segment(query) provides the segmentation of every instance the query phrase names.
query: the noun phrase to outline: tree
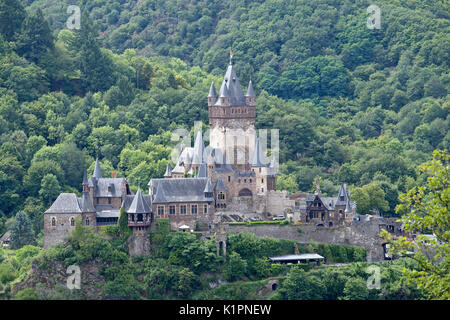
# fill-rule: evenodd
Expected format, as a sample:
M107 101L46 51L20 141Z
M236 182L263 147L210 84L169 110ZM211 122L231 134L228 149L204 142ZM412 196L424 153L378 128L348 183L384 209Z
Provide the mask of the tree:
M242 257L238 254L240 253L232 252L228 257L226 264L223 269L222 272L223 277L228 281L233 281L239 279L243 277L247 270L247 261L241 258Z
M373 213L381 210L386 211L389 209L389 203L385 199L385 194L383 190L378 184L372 183L359 188L355 188L352 194L352 199L356 201L357 206L357 210L359 214L373 214Z
M123 207L121 207L120 212L118 223L120 232L123 237L127 237L131 232L131 231L128 225L128 216Z
M307 273L299 266L293 266L290 270L281 286L280 285L279 294L281 295L281 299L286 300L316 300L323 299L326 292L326 288L320 279Z
M450 199L449 154L447 150L435 150L433 154L433 159L419 166L419 172L426 175L427 179L424 185L410 189L407 193L401 194L399 198L401 203L396 208L396 212L404 214L401 219L404 225L404 230L406 234L418 233L416 241L406 237L400 237L394 241L388 232L383 231L383 237L391 243L392 252L401 256L407 255L419 263L420 270L404 270L408 280L415 284L433 299L450 299L450 292L448 284L450 283L450 217L449 213Z
M366 281L365 281L361 278L349 278L345 284L345 286L343 292L344 296L341 297L341 299L346 300L365 300L367 299L369 295L369 291L367 287Z
M21 32L17 40L17 52L21 55L34 62L38 62L42 56L46 54L48 49L52 49L54 47L52 34L48 23L45 19L41 10L37 9L35 13L26 17L22 25Z
M20 29L22 23L26 16L26 13L19 0L6 0L0 2L0 34L8 41L12 41L15 35Z
M45 200L47 204L51 204L58 196L61 190L59 183L55 175L51 174L46 174L43 178L41 182L41 188L39 192L39 195Z
M34 240L32 229L32 225L30 220L27 215L24 211L19 211L16 215L13 223L11 227L11 248L16 249L23 247L24 245L33 244Z

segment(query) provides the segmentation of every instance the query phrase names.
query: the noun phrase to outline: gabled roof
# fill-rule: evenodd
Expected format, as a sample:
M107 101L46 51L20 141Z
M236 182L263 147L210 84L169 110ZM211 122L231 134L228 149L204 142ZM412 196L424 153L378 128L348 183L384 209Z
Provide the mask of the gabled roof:
M222 179L220 178L222 177L219 177L216 183L215 190L227 190L227 189Z
M139 214L142 213L150 213L152 212L151 207L144 198L140 189L139 187L138 190L131 204L127 210L127 213Z
M164 193L163 187L161 183L158 183L156 186L156 192L152 202L155 203L162 203L167 202L167 200ZM170 179L166 181L174 181Z
M169 179L153 179L149 182L154 194L153 203L186 202L208 202L212 200L211 198L205 198L205 190L208 180L207 178L173 178Z
M73 193L61 193L51 206L46 212L45 210L45 214L62 213L81 214L82 212L80 208L77 196Z
M122 190L122 184L128 185L128 181L124 178L102 178L96 179L92 176L89 180L89 186L94 188L94 197L123 197Z

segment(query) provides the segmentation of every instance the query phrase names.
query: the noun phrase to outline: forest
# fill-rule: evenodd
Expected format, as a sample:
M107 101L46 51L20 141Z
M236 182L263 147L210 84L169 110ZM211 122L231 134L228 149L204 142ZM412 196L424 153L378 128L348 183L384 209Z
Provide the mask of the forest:
M194 120L208 124L207 95L211 81L220 84L229 60L229 48L233 49L233 60L241 83L253 82L257 96L256 129L278 128L280 132L280 172L276 187L291 192L312 191L314 178L321 177L321 190L326 195L336 195L340 183L347 183L359 214L380 213L384 216L398 216L399 195L426 183L426 175L416 167L432 158L433 150L449 148L449 67L450 40L449 5L447 1L380 0L382 28L370 30L366 27L368 1L301 0L219 1L100 0L78 1L82 13L80 30L66 28L68 0L1 0L0 5L0 235L18 225L14 218L27 228L28 236L18 245L42 246L43 213L62 191L80 193L84 166L92 174L95 158L100 157L104 177L115 173L127 177L134 191L151 179L162 176L176 141L171 141L172 130L182 127L192 131ZM12 263L20 269L21 261Z

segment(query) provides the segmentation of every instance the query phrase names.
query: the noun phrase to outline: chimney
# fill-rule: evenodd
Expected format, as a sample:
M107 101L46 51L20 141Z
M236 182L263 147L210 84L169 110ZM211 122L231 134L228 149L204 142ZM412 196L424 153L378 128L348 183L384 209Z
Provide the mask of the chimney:
M111 174L112 179L113 178L116 178L116 172L113 171Z

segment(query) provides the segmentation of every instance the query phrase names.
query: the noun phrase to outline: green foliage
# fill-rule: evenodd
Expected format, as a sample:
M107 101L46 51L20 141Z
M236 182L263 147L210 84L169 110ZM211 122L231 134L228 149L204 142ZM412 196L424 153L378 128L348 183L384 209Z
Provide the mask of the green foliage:
M11 235L10 244L11 248L15 249L17 248L21 248L26 245L32 244L34 241L34 237L33 235L31 222L27 215L24 211L17 212L17 214L11 227Z
M401 203L397 206L396 211L404 214L401 220L404 224L406 233L418 233L416 241L403 237L394 241L388 233L384 231L383 235L392 245L392 252L401 256L406 255L408 251L413 253L412 258L418 262L421 268L420 270L412 270L404 269L409 281L415 284L433 299L448 299L450 293L448 289L449 280L449 258L450 222L448 213L449 203L449 155L447 150L436 150L433 154L433 160L424 163L418 169L427 176L426 182L421 186L413 188L400 196Z
M293 266L288 273L278 291L279 298L283 300L315 300L322 299L326 291L326 288L322 282L321 279L306 272L298 266Z
M244 259L243 260L239 254L240 253L232 252L231 254L227 256L227 261L225 265L222 270L222 274L225 280L229 281L233 281L241 279L243 277L247 270L247 263Z

